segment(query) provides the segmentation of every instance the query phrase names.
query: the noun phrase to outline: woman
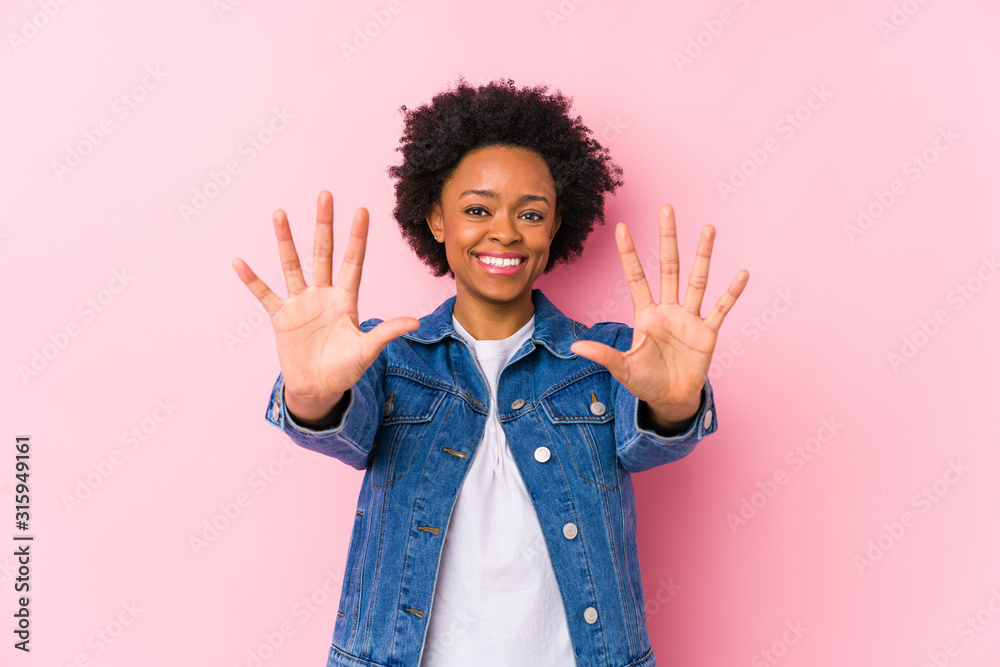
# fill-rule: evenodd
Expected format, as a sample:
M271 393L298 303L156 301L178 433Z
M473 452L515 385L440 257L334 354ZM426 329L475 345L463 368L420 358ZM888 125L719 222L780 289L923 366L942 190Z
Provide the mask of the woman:
M426 317L358 320L357 298L366 243L368 212L357 210L337 285L332 285L333 205L328 191L319 195L315 236L313 285L305 284L285 213L276 210L273 221L289 296L280 299L238 258L233 268L271 316L281 368L266 417L299 444L366 471L358 502L328 665L656 665L647 631L636 543L634 495L629 474L678 459L717 428L708 370L720 326L749 279L742 270L706 319L700 316L715 231L707 225L702 232L683 307L678 302L678 263L673 210L660 208L661 303L654 302L626 226L617 225L616 239L635 309L635 327L604 321L589 328L564 316L532 283L553 266L578 256L595 222L603 223L603 197L620 185L620 170L569 109L569 100L542 87L517 89L510 80L473 88L463 82L406 115L402 164L389 170L397 181L395 217L409 245L436 275L453 275L457 292Z

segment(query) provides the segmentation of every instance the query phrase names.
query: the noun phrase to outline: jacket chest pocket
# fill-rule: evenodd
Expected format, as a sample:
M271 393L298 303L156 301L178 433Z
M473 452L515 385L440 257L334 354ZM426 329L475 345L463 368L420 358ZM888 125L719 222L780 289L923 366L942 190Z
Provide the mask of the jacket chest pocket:
M544 395L540 402L554 432L553 440L561 450L564 458L563 465L568 467L567 459L572 460L572 467L582 479L609 490L615 490L625 472L618 459L615 437L615 415L611 396L614 379L607 370L595 370L589 373L585 371L556 386Z
M434 438L433 417L449 392L445 389L404 376L387 372L384 383L384 400L381 423L372 461L372 484L380 488L400 479L410 471L418 451L427 449Z

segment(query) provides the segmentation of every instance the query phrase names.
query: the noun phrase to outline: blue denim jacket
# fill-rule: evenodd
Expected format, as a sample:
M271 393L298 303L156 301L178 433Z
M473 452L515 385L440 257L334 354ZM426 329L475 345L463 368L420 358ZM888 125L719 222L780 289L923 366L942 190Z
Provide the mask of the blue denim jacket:
M391 341L349 392L349 404L338 425L318 432L293 422L284 404L282 375L275 382L265 417L302 447L337 458L356 469L366 469L357 505L328 665L416 667L421 659L442 549L453 507L489 416L489 388L470 350L452 325L454 295L420 321L420 327ZM656 664L645 622L643 592L635 537L636 507L630 475L686 456L703 437L717 430L712 388L706 380L698 413L685 434L663 438L641 423L637 399L602 366L569 351L575 340L595 340L624 352L630 349L633 329L618 322L601 322L588 327L567 317L536 288L532 290L535 319L534 332L503 368L498 385L498 416L517 466L534 504L564 604L577 665L599 667L651 667ZM359 326L365 333L384 320L373 317Z

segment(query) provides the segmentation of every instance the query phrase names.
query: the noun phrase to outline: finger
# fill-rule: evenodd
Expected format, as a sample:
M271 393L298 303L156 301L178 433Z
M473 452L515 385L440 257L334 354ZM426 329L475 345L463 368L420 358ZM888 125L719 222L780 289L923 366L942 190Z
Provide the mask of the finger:
M725 293L720 297L711 313L705 320L706 325L715 333L717 334L725 317L730 311L743 291L749 279L749 272L745 270L741 270L736 276Z
M367 209L359 208L355 213L348 244L343 261L337 285L357 297L361 278L366 245L369 217Z
M373 347L370 351L372 361L381 351L381 350L393 340L404 333L417 329L420 325L419 320L413 317L403 316L399 316L385 321L375 326L368 334L373 342Z
M636 312L645 309L654 302L632 239L627 227L624 223L619 223L616 227L616 240L629 290Z
M621 382L624 371L624 354L612 347L595 341L576 341L571 346L571 351L580 356L593 361L607 368L612 375Z
M695 259L688 282L684 306L685 310L699 317L702 302L707 284L710 260L715 236L715 228L710 225L705 225L702 230L697 249Z
M283 210L279 209L273 213L273 222L276 236L278 243L279 255L289 295L296 294L306 289L306 284L302 274L301 265L296 251L287 217Z
M270 315L272 315L279 310L283 303L283 299L277 296L250 268L242 259L237 258L233 260L232 265L237 274Z
M660 227L660 272L661 276L660 297L660 304L678 304L679 261L677 243L676 226L673 208L668 204L664 204L659 211Z
M313 284L317 286L330 286L332 282L332 259L334 238L333 231L333 199L331 194L324 190L318 196L316 226L314 237L314 261Z

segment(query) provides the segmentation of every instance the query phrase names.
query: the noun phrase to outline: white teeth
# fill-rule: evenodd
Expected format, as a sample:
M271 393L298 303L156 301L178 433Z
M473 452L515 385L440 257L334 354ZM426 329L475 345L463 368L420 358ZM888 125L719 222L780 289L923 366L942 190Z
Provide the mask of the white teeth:
M480 255L478 257L480 261L487 264L500 267L514 266L521 263L524 260L520 258L512 258L506 259Z

